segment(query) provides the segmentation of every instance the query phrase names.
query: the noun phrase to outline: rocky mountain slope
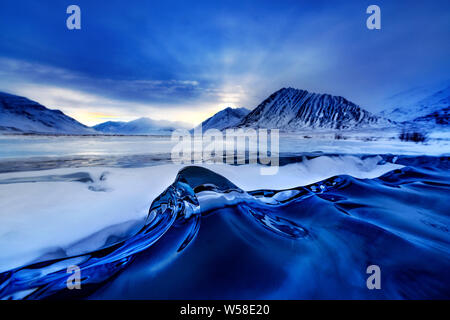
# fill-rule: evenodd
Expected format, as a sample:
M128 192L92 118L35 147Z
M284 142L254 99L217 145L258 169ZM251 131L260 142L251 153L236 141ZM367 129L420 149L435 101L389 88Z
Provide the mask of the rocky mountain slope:
M429 118L431 124L437 124L435 115L441 113L445 114L445 109L450 107L450 85L447 83L439 83L441 84L428 87L422 87L414 88L391 97L385 101L386 109L381 112L380 115L399 122L414 121L417 119L422 122Z
M45 107L36 102L20 96L0 92L0 132L25 133L36 133L59 134L88 134L95 133L93 130L61 112L60 110L52 110Z
M327 94L321 94L311 93L305 90L301 90L292 88L283 88L273 94L265 100L246 116L242 120L236 127L269 128L276 128L287 131L293 131L305 129L351 129L365 127L382 127L392 125L391 121L379 116L377 116L363 109L354 103L340 96L334 96Z
M245 108L232 108L228 107L220 111L215 114L211 117L201 123L202 128L203 132L209 129L215 129L222 130L229 127L233 127L240 123L245 116L251 111Z

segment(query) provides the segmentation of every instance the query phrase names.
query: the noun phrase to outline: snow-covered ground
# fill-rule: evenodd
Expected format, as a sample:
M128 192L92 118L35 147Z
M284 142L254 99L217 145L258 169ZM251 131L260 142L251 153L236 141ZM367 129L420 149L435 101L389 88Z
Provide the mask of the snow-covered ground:
M110 236L122 237L137 231L143 223L152 202L163 190L173 182L182 165L165 164L164 165L141 168L110 168L100 167L60 169L7 173L0 174L0 268L0 272L31 262L49 258L83 253L103 246ZM335 175L346 174L359 178L374 178L401 166L393 163L379 164L381 157L377 156L362 159L352 156L342 156L336 157L323 156L281 167L276 175L260 177L260 165L233 166L222 164L204 166L229 179L244 190L263 189L284 189L312 183ZM90 177L92 181L74 181L66 176L81 172L79 176Z
M408 155L421 155L438 156L450 154L450 129L437 131L432 131L426 134L427 140L422 143L418 143L410 141L402 141L398 138L399 130L345 131L337 132L318 131L314 132L308 131L285 134L280 137L280 152L312 152L319 151L324 153L345 154L385 154Z

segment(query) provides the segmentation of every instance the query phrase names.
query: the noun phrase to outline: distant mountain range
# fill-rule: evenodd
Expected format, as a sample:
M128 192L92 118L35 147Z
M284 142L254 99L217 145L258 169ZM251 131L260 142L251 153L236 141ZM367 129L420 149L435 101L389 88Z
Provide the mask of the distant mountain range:
M118 122L110 121L99 124L93 127L96 131L105 134L112 134L135 135L170 135L174 130L183 128L188 129L190 125L180 122L173 122L162 120L155 120L148 118L141 118L128 122Z
M450 124L450 106L444 108L431 113L424 116L420 117L414 119L414 123L420 124L435 125L441 125L445 126Z
M74 119L66 115L59 110L51 110L43 106L36 102L23 97L0 92L0 132L18 132L37 133L60 134L91 134L96 132L94 130L80 123Z
M428 88L417 88L397 95L388 99L386 103L387 108L378 115L371 113L343 97L326 94L319 94L292 88L282 88L271 95L251 111L244 108L225 108L201 123L203 131L214 129L223 130L229 128L276 128L282 131L293 131L315 129L342 130L351 129L400 127L405 125L432 126L448 126L450 109L450 86L446 85L443 89L435 90ZM185 123L153 120L149 118L142 118L127 122L119 122L109 121L89 128L58 110L51 110L27 98L0 92L0 133L88 134L156 135L169 135L176 129L189 129Z
M164 135L169 134L174 130L178 128L188 129L189 125L180 122L160 121L147 118L142 118L128 122L116 122L110 121L91 127L86 126L66 115L59 110L51 110L32 100L19 96L0 92L0 133L29 133L52 134L80 134L84 135L95 134L118 134L129 135L152 134Z
M444 82L436 85L425 87L418 87L401 93L386 99L385 103L386 107L379 115L383 116L399 122L417 122L438 125L444 125L449 123L450 91L450 86L448 82Z

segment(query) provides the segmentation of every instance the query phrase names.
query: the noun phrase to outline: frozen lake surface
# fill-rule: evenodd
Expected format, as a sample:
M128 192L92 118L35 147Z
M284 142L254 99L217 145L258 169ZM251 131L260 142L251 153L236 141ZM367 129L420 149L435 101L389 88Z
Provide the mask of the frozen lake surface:
M67 265L78 264L93 290L85 298L274 298L279 299L324 298L449 298L450 260L450 214L448 207L450 181L449 144L447 139L431 139L425 143L402 142L391 138L317 136L313 138L296 135L280 136L280 167L276 175L260 176L261 165L198 164L203 168L183 169L187 165L171 163L170 153L175 143L168 137L82 136L0 136L0 298L38 299L69 294L63 285ZM384 292L369 292L365 286L365 267L368 262L380 264L389 277L383 280ZM229 281L219 281L215 274L206 270L217 270ZM201 273L190 269L194 262L203 266ZM190 284L185 289L180 283Z
M137 167L167 163L171 163L171 152L177 141L171 141L171 136L78 136L0 135L0 172L94 166ZM293 156L331 154L368 155L388 154L397 155L421 155L438 156L450 154L450 137L444 136L431 139L425 143L403 142L397 139L393 134L375 138L369 134L361 135L348 134L336 138L335 134L323 134L314 136L303 134L280 135L280 156Z

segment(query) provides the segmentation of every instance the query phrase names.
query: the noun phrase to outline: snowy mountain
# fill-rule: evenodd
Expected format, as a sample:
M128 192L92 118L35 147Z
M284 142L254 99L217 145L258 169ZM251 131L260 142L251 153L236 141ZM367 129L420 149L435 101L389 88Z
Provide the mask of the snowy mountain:
M449 83L442 83L438 85L427 87L418 87L401 93L389 98L385 100L386 109L380 113L380 115L396 121L413 121L418 118L422 122L428 119L432 122L437 118L432 115L442 112L445 113L444 109L450 107L450 87Z
M143 117L129 122L120 122L110 121L99 124L93 127L92 128L98 132L104 134L138 135L170 135L174 130L179 129L186 129L190 126L181 122L173 122L161 120L155 120L148 118Z
M327 94L318 94L292 88L282 88L265 100L246 116L236 127L269 128L276 128L287 131L294 131L304 129L348 129L366 127L383 127L391 125L391 121L378 116L374 115L355 104L340 96L334 96Z
M232 108L228 107L220 111L215 114L211 117L201 123L202 128L203 132L207 131L209 129L215 129L222 130L229 127L234 127L251 111L245 108Z
M444 108L421 117L416 118L413 122L419 124L424 124L431 125L435 124L440 125L449 125L450 123L450 104L448 107Z
M66 115L59 110L51 110L43 106L36 102L23 97L0 92L0 132L23 133L36 133L59 134L92 134L93 130L78 122L74 119Z

